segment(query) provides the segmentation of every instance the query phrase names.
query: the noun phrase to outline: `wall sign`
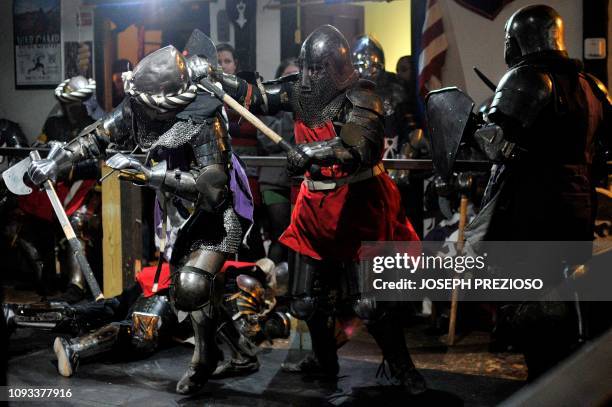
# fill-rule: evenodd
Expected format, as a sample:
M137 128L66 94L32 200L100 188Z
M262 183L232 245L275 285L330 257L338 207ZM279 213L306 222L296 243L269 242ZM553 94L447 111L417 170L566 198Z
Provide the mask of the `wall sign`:
M38 88L53 88L62 81L61 36L61 17L60 0L14 0L13 10L15 64L15 84L17 89Z

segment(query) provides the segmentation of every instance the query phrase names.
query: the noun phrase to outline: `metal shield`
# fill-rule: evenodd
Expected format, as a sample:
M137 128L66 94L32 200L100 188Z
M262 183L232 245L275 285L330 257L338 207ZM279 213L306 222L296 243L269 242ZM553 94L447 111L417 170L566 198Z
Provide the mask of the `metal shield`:
M457 152L466 129L475 104L471 98L458 88L451 87L430 92L425 99L428 129L431 142L433 164L436 173L445 179L451 175Z

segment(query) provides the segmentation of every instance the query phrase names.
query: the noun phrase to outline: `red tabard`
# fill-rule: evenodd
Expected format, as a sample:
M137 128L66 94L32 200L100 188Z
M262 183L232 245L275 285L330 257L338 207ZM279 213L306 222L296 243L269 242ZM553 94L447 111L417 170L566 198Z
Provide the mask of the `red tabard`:
M366 180L341 186L331 191L311 191L302 183L292 214L291 223L279 240L291 249L315 259L359 260L362 241L418 241L419 238L404 213L398 188L385 172ZM320 127L312 129L300 121L295 121L295 141L300 144L327 140L336 136L333 124L329 122ZM337 178L345 176L333 167L328 167L321 172L326 176Z
M20 196L18 199L19 208L26 213L48 221L53 221L56 217L53 208L47 195L44 190L33 190L32 193L26 196ZM68 203L64 203L65 198L68 196L72 184L67 184L63 182L56 184L55 188L60 200L64 205L67 216L71 216L74 212L82 206L89 192L96 184L96 180L83 180L79 186L77 191Z

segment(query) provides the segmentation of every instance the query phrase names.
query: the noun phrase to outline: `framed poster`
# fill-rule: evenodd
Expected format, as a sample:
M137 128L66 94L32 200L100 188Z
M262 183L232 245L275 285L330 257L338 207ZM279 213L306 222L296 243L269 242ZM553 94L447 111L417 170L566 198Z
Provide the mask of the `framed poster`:
M15 84L17 89L48 88L55 88L62 80L61 37L61 17L60 0L14 0L13 10L15 64Z

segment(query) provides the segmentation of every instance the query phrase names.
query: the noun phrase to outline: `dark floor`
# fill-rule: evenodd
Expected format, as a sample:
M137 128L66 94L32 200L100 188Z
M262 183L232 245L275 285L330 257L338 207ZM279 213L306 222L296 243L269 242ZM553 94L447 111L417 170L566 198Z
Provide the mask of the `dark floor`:
M279 372L280 362L301 357L299 351L289 351L287 341L263 350L261 357L262 366L259 372L247 377L211 381L201 393L188 398L174 393L176 382L187 365L192 351L190 346L180 345L164 350L145 360L135 361L108 360L82 365L73 378L63 378L57 374L51 345L55 334L24 329L13 334L10 342L9 383L10 387L59 387L72 389L72 399L55 402L46 401L44 405L133 406L201 405L232 406L244 405L253 406L372 405L389 402L394 405L477 406L496 405L521 387L524 381L503 377L522 374L523 366L510 366L509 370L500 369L494 361L492 365L486 363L494 356L482 351L477 335L464 339L465 343L450 350L433 349L429 346L412 346L416 338L409 338L416 363L425 377L431 390L417 398L377 386L375 376L380 358L378 351L368 338L360 333L346 346L341 349L341 378L336 387L315 382L304 381L301 377Z

